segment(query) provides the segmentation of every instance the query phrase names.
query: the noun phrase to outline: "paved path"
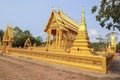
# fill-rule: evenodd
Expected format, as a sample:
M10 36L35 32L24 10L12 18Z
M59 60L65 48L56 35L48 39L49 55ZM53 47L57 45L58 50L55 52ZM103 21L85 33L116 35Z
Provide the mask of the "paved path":
M32 60L23 58L21 59L22 58L17 58L13 57L5 56L0 55L0 80L114 80L112 79L101 79L103 78L99 79L101 78L98 79L94 77L96 76L92 77L88 75L87 76L79 73L67 71L65 70L57 69L54 67L43 65L39 64L39 63L38 61L38 65L35 60ZM118 71L120 68L119 69L117 69L114 73L116 73L117 75ZM114 64L117 66L119 65Z

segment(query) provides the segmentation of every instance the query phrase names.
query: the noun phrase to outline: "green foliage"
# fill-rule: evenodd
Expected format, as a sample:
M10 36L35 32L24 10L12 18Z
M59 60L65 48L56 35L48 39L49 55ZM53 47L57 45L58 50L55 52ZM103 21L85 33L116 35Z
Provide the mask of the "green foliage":
M36 43L36 47L37 46L41 45L42 41L41 42L42 38L39 36L40 37L36 37L32 36L29 30L22 31L19 27L15 27L14 29L13 27L14 38L13 47L20 47L18 46L24 47L24 44L28 37L29 37L32 45L35 43ZM41 38L41 39L40 40L40 38Z
M93 51L99 51L106 50L107 43L103 42L99 43L100 42L93 42L95 43L91 43L91 47L95 50Z
M2 30L0 30L0 40L2 41L4 33L4 31Z
M111 40L111 35L114 35L115 37L116 42L117 40L116 34L117 35L119 34L116 32L111 32L105 35L107 43L108 42L112 41Z
M98 43L100 42L93 42L95 43L91 43L91 48L93 48L95 52L96 51L101 51L106 50L106 49L108 45L109 44L104 42Z
M36 43L35 41L36 45L37 46L44 44L42 43L43 41L41 36L37 36L39 37L36 37Z
M108 43L104 41L106 40L100 36L102 35L100 35L96 38L97 42L91 43L91 49L92 47L95 51L99 51L106 50Z
M96 40L100 41L98 42L100 43L104 42L104 40L101 36L100 34L98 38L97 36Z
M120 41L116 46L116 51L120 53Z
M120 29L120 0L101 0L101 2L100 6L93 6L91 10L93 12L91 13L98 12L98 15L96 15L96 20L101 23L99 24L103 27L105 27L110 30L112 27L114 31L116 27L119 31Z

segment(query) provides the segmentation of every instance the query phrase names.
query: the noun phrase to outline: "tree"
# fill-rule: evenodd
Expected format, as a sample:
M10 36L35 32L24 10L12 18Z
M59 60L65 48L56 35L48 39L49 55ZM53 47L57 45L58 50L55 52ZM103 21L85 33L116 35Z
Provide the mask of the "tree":
M116 51L120 53L120 41L116 46Z
M106 41L109 42L111 41L111 35L114 35L115 36L119 34L116 32L111 32L105 35L106 37ZM116 42L117 41L117 37L115 37Z
M13 32L15 37L18 37L22 35L22 30L17 26L13 28Z
M104 42L104 40L101 36L100 34L98 38L97 36L96 40L100 41L98 42L100 43Z
M2 42L3 38L4 32L3 30L0 30L0 39Z
M95 39L99 42L96 42L92 43L91 47L96 51L101 51L106 49L107 43L106 43L104 38L100 37L102 36L100 35Z
M42 40L41 36L36 37L32 36L31 32L28 30L22 31L19 27L15 27L14 29L13 27L14 38L13 47L20 47L18 46L24 47L24 44L28 37L29 37L32 45L33 45L35 42L37 46L41 45Z
M35 40L36 46L38 46L42 44L42 42L41 38L36 37L36 42Z
M26 35L32 36L31 35L31 34L29 30L25 30L23 33Z
M120 0L101 0L101 4L98 6L93 6L91 10L92 10L92 14L93 13L98 11L98 14L96 16L96 20L101 23L99 24L103 27L105 27L110 30L112 28L114 31L116 27L119 31L120 29Z

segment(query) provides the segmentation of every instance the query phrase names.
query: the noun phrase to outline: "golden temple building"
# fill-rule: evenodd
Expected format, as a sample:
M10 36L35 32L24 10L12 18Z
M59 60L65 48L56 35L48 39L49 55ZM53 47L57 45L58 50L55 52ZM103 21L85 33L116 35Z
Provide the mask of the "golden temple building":
M47 34L46 43L46 47L50 47L47 49L54 48L64 49L64 51L75 53L91 54L91 50L89 46L90 46L89 41L88 35L87 33L85 20L84 9L82 11L82 17L80 25L75 21L64 13L59 9L58 8L58 12L53 9L52 10L50 17L46 26L44 30Z
M25 48L16 48L12 47L12 44L14 40L14 38L11 25L7 25L7 28L4 34L2 44L3 42L2 49L2 53L11 53L8 55L11 55L24 56L24 57L36 59L42 61L49 62L62 65L63 66L65 66L77 68L83 70L106 74L108 70L109 65L111 62L114 56L113 51L115 54L116 46L115 41L115 37L111 35L111 42L109 48L112 52L108 53L104 52L103 55L94 55L90 47L89 37L88 36L86 24L85 19L84 7L82 10L82 16L80 25L75 21L64 13L59 9L57 11L53 9L49 18L48 22L45 27L44 32L48 33L47 34L46 41L46 47L37 47L35 43L34 46L31 45L30 38L27 39L24 45ZM26 48L27 46L28 48L28 49ZM69 51L69 55L68 53Z
M44 30L45 33L46 31L47 35L46 42L46 46L53 48L62 48L66 49L64 48L69 48L71 47L76 35L77 35L79 26L77 22L72 19L64 13L59 9L58 12L53 9L52 10L52 11L48 22ZM52 44L51 42L52 40Z

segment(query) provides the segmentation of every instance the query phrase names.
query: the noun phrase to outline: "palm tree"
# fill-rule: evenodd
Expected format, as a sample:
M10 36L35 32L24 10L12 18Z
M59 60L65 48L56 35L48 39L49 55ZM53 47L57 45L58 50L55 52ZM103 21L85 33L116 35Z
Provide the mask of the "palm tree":
M4 31L2 30L0 30L0 40L2 41L4 33Z
M111 40L111 35L114 35L115 37L116 42L117 40L116 34L117 35L119 34L116 32L111 32L105 35L107 43L108 42L112 41Z
M100 35L95 39L99 42L94 43L94 49L95 47L97 51L100 51L105 49L106 48L106 44L104 38L100 37L102 36Z

